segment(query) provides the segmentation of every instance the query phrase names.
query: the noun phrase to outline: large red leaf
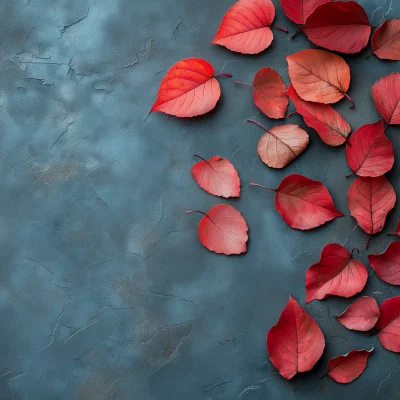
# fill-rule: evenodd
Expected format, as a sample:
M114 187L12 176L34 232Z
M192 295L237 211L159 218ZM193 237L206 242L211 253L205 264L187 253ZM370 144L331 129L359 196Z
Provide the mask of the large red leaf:
M326 3L320 6L309 16L302 29L303 31L314 44L331 50L351 54L357 53L367 46L371 31L371 27L369 23L368 17L363 7L354 1L338 1Z
M291 295L289 301L282 313L277 324L270 329L267 336L267 347L269 356L272 363L284 378L290 379L299 372L305 372L311 370L322 355L325 345L324 335L316 322L298 303Z
M215 156L209 159L208 161L196 155L198 157L202 159L203 161L198 162L192 166L191 173L193 177L199 185L202 188L210 194L227 198L230 197L240 197L240 179L238 173L233 165L226 158L222 158L219 156Z
M347 196L348 206L352 215L356 220L358 224L364 231L370 235L376 234L383 229L386 219L388 213L394 208L396 200L396 195L392 186L385 176L375 177L376 178L366 177L358 177L350 187ZM366 247L368 247L368 242Z
M375 271L379 278L388 283L394 285L400 285L400 241L395 241L390 243L385 252L380 254L372 254L368 255L369 262L371 266Z
M345 384L353 381L359 377L364 371L367 366L368 358L372 353L374 349L368 350L353 350L345 355L340 356L330 359L328 363L328 369L327 374L336 382Z
M307 49L286 57L288 62L290 79L293 86L299 97L306 101L328 104L337 102L345 96L352 101L346 93L350 84L350 68L343 58L335 54L326 51L313 49Z
M306 124L316 130L322 140L327 144L331 146L338 146L344 143L350 133L351 129L349 125L340 114L329 105L313 102L309 102L305 101L298 96L292 85L290 85L287 91L287 93L295 105L296 112L302 115Z
M392 143L385 135L382 119L376 123L364 125L355 131L350 138L346 146L346 153L347 161L350 167L358 176L371 177L375 177L380 176L392 169L394 162L394 156Z
M398 224L396 230L396 232L389 233L388 236L396 236L396 235L400 236L400 221L399 219Z
M280 126L276 126L270 129L253 120L246 120L256 124L266 130L265 134L260 139L257 146L257 152L262 161L271 168L283 168L300 155L306 148L309 142L309 137L307 133L297 125L288 124Z
M316 8L322 4L332 1L333 0L280 0L283 10L286 16L296 24L301 25L305 23L307 19L312 13Z
M375 328L379 330L379 338L381 343L383 347L391 351L396 352L400 352L400 339L399 341L400 333L400 295L386 300L381 304L380 309L381 314L375 327Z
M377 28L372 37L371 43L372 47L372 51L381 59L400 60L400 19L393 19L385 22Z
M249 85L248 83L235 81L234 84L244 84L253 87L253 94L254 102L259 109L266 115L271 118L276 119L285 118L288 105L288 99L286 93L286 86L279 74L271 68L262 68L255 74L254 78L253 85Z
M382 78L373 85L372 91L372 95L377 109L387 123L391 125L400 124L400 73L392 73Z
M248 238L248 229L246 221L240 212L233 207L227 204L220 204L211 208L207 214L200 211L194 210L186 211L187 214L197 212L204 215L199 224L198 229L198 235L201 242L207 249L216 253L229 255L245 253L247 250L246 245Z
M269 47L273 39L273 34L270 27L275 17L275 9L271 0L240 0L232 6L225 15L213 40L211 43L223 46L233 51L245 54L257 54Z
M351 330L362 331L368 331L372 329L375 325L380 315L379 307L375 299L369 296L365 296L357 299L340 315L337 318L342 325Z
M320 181L313 180L298 174L291 174L282 180L277 189L272 189L258 184L250 183L250 185L262 187L276 192L275 197L275 205L277 210L288 225L295 229L306 230L312 229L322 225L338 217L343 216L343 214L337 210L327 189Z
M353 259L353 255L348 252L345 248L335 243L332 243L325 246L321 254L321 258L319 262L308 268L306 275L306 304L316 299L321 300L333 295L348 298L362 291L368 279L368 272L366 268L360 261Z

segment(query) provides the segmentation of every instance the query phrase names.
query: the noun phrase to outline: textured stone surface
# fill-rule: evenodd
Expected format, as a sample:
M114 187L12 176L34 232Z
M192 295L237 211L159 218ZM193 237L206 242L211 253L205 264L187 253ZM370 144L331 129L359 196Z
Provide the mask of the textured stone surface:
M399 355L383 350L375 338L348 331L334 319L352 301L332 298L306 306L325 333L328 347L314 370L287 382L279 377L266 356L265 334L277 320L290 294L305 304L304 274L308 266L317 261L324 244L335 241L350 248L363 246L367 238L347 212L346 199L348 172L344 148L328 148L309 127L311 141L308 150L283 171L270 170L257 158L256 144L263 131L243 121L251 117L269 126L280 124L262 116L252 103L250 89L219 77L223 95L216 109L208 115L189 120L148 113L164 73L176 60L194 56L207 58L218 71L231 72L237 80L250 81L258 68L266 66L276 69L288 84L286 55L313 46L301 35L293 41L277 29L272 47L259 56L243 56L209 44L231 0L1 0L0 5L0 111L0 319L0 400L142 400L271 399L275 400L344 399L393 399L398 397ZM189 174L195 152L207 158L217 154L229 158L241 174L242 198L228 201L242 211L250 227L249 252L242 257L227 257L208 252L197 240L198 215L184 215L187 208L207 209L223 201L200 190ZM272 186L294 171L326 183L337 205L347 215L309 233L289 229L274 209L272 194L249 186L250 180ZM352 69L351 95L357 106L353 111L345 99L336 106L354 128L379 120L370 95L372 84L383 75L399 69L399 63L364 58L368 49L358 55L345 57ZM329 358L353 349L373 347L377 348L364 375L350 386L341 386L326 378L320 379ZM362 0L373 23L377 25L387 11L389 19L400 15L400 3L382 0ZM379 302L400 292L372 275L363 294L375 296ZM382 234L372 240L371 252L382 252L391 239ZM296 30L275 1L277 12L276 24ZM399 128L391 127L386 131L400 157ZM388 219L386 232L394 230L400 210L398 205ZM388 176L396 189L400 186L398 164ZM290 119L304 127L298 115ZM359 257L367 264L366 250Z

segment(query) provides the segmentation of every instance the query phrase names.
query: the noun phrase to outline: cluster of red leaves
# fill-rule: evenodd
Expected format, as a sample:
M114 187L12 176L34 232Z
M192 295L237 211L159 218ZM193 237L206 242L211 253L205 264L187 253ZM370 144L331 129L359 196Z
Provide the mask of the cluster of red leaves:
M354 103L347 93L350 86L350 67L343 58L326 50L307 49L287 57L290 84L288 88L278 73L270 68L262 68L254 74L253 84L237 81L233 83L252 87L254 105L271 119L285 119L290 99L293 103L297 114L302 116L306 125L314 129L325 144L332 146L346 145L346 156L348 164L356 178L349 188L347 201L350 213L369 236L367 247L372 235L382 231L388 214L395 207L396 193L385 175L394 167L394 153L392 143L385 135L387 125L400 124L400 73L394 73L380 79L372 88L372 97L383 120L361 126L350 136L351 126L331 105L346 97L354 109ZM368 45L372 30L367 14L361 5L354 1L310 0L280 0L284 12L313 43L328 50L349 54L359 53ZM291 296L277 324L267 334L267 348L272 363L283 377L290 379L299 372L309 371L321 357L325 347L324 335L316 322ZM193 117L207 113L215 107L222 93L216 76L232 76L226 73L214 74L214 67L207 61L197 57L178 61L167 73L161 83L157 98L151 110L181 117ZM293 174L284 178L276 189L253 183L249 184L275 191L275 208L291 228L305 230L316 228L343 215L335 206L327 188L320 182L298 174ZM287 29L272 26L276 11L271 0L239 0L225 14L212 42L233 51L245 54L256 54L268 48L273 40L272 28ZM337 243L330 243L323 249L320 260L307 269L305 284L307 303L333 296L352 297L364 290L368 277L368 271L365 265L353 258L354 249L351 253ZM382 347L400 353L400 296L385 300L380 307L372 297L364 296L355 300L337 319L345 328L365 332L377 330ZM186 213L198 212L203 215L198 227L198 239L209 251L228 255L247 253L248 227L243 215L230 204L218 204L206 212L191 210ZM257 152L262 162L271 168L283 168L293 161L308 147L309 134L297 125L285 124L268 128L256 121L248 119L265 130L257 145ZM217 156L206 159L196 156L202 160L193 165L191 174L200 187L210 194L226 198L240 197L240 180L238 172L228 159ZM331 359L327 367L327 375L339 383L348 383L360 377L373 350L352 350L348 353ZM400 18L383 22L373 33L371 41L372 52L381 59L400 60ZM388 284L400 285L400 240L390 244L384 253L368 255L369 262L379 278ZM400 220L397 231L391 234L400 236Z

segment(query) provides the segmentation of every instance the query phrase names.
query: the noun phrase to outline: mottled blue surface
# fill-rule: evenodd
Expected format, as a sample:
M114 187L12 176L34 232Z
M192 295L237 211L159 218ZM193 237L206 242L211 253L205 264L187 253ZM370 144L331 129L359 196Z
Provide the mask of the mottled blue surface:
M327 340L326 352L313 371L287 382L278 375L266 356L265 334L276 322L290 294L305 304L304 274L308 266L317 261L324 244L335 241L349 248L365 246L366 236L349 215L346 203L348 169L344 149L327 147L309 127L311 139L309 149L284 170L270 170L257 158L256 145L262 131L244 121L251 116L270 127L281 123L266 119L252 103L250 89L233 85L232 79L219 78L223 97L214 111L205 116L189 120L173 118L162 114L148 114L165 71L179 59L196 56L209 60L217 71L231 72L237 80L250 81L259 68L266 66L276 69L288 84L286 55L312 46L302 34L293 41L281 31L274 31L275 39L270 49L257 56L243 56L209 44L225 11L233 4L233 0L0 0L0 8L0 334L0 400L181 400L234 399L251 400L368 399L391 400L399 398L399 356L383 349L377 339L347 330L332 317L342 312L351 301L332 298L306 306L323 330ZM239 170L243 191L240 200L227 200L243 213L251 230L247 255L228 258L206 251L197 240L198 215L185 216L185 209L207 209L223 201L202 191L190 177L193 152L208 158L217 154L229 158ZM339 209L347 215L308 233L290 229L274 209L272 194L248 186L250 180L272 186L294 171L326 183ZM345 57L352 69L351 95L357 107L351 111L346 99L335 106L355 128L379 120L370 93L372 84L384 74L399 70L399 63L365 58L368 48L359 55ZM329 358L353 349L373 347L377 348L364 375L351 385L338 385L327 377L320 379ZM400 17L400 3L394 1L362 0L375 26L388 11L388 18ZM363 294L375 296L379 302L400 292L372 275ZM396 167L387 175L397 190L399 186L400 135L397 126L386 130L396 149ZM372 240L371 252L382 252L391 239L383 233ZM277 12L276 24L295 30L276 0ZM400 205L389 216L385 232L394 230L400 210ZM290 121L305 125L296 115ZM359 257L367 264L365 250Z

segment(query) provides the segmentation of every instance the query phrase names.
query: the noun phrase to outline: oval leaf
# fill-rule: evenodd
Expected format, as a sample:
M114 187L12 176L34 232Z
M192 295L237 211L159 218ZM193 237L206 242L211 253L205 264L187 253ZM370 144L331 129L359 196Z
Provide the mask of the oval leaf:
M346 148L346 153L347 161L350 167L358 176L371 177L375 177L380 176L392 169L394 162L394 156L392 142L385 136L382 119L374 124L368 124L364 125L355 131L348 141Z
M289 75L293 86L299 97L306 101L328 104L337 102L345 96L350 84L350 68L343 58L335 54L321 50L307 49L287 57L289 68Z
M328 363L328 370L327 374L336 382L345 384L353 381L359 377L364 371L367 366L368 358L372 353L374 349L368 350L353 350L345 355L340 356L330 359Z
M400 73L392 73L382 78L373 85L372 94L377 110L382 116L386 123L391 125L400 124Z
M400 352L400 343L399 339L400 333L400 295L386 300L381 304L380 310L381 314L375 327L375 328L379 330L379 339L383 347L391 351L396 352Z
M332 1L333 0L280 0L283 10L286 16L295 23L299 25L303 25L315 9L322 4Z
M360 261L353 259L352 255L343 247L335 243L332 243L325 246L322 252L320 261L309 268L306 274L306 304L316 299L321 300L333 295L348 298L362 291L368 279L368 272L366 268Z
M369 262L372 268L373 268L380 279L392 285L400 285L400 241L395 241L390 243L385 252L380 254L372 254L368 255Z
M220 204L211 208L200 221L198 229L198 236L202 244L209 250L220 254L224 254L228 255L245 253L247 251L246 244L248 240L248 229L246 221L240 212L232 206L225 204ZM187 214L199 211L187 211Z
M316 130L322 140L327 144L331 146L338 146L344 143L349 135L351 130L350 126L338 112L328 105L319 103L305 101L298 96L292 85L290 85L287 91L287 93L295 105L296 112L303 116L305 123L312 128Z
M340 323L350 330L363 331L368 331L372 329L375 325L380 315L379 307L375 299L369 296L365 296L357 299L340 315L336 317Z
M246 54L257 54L269 47L273 39L273 34L270 28L275 16L275 9L273 3L269 0L240 0L232 6L224 16L216 35L211 43L223 46L230 50Z
M377 28L372 37L371 44L373 53L381 59L396 60L400 60L400 19L395 19L384 22L380 27Z
M191 117L204 114L213 109L220 97L220 87L218 82L214 76L214 70L211 64L205 60L197 58L189 58L178 62L169 70L161 83L156 100L150 112L156 111L180 117Z
M350 54L358 53L367 46L371 31L371 27L369 23L368 17L363 7L354 1L345 2L345 1L327 2L319 7L309 16L302 29L312 43L328 49L334 51Z
M316 322L298 303L295 299L291 296L279 319L278 323L269 330L267 337L267 347L269 356L272 363L284 378L290 379L299 372L305 372L311 370L322 355L325 345L324 335Z
M208 160L205 160L198 162L192 166L191 173L193 177L199 185L202 188L210 194L227 198L230 197L240 197L240 179L238 173L233 165L226 158L222 158L219 156L215 156Z

